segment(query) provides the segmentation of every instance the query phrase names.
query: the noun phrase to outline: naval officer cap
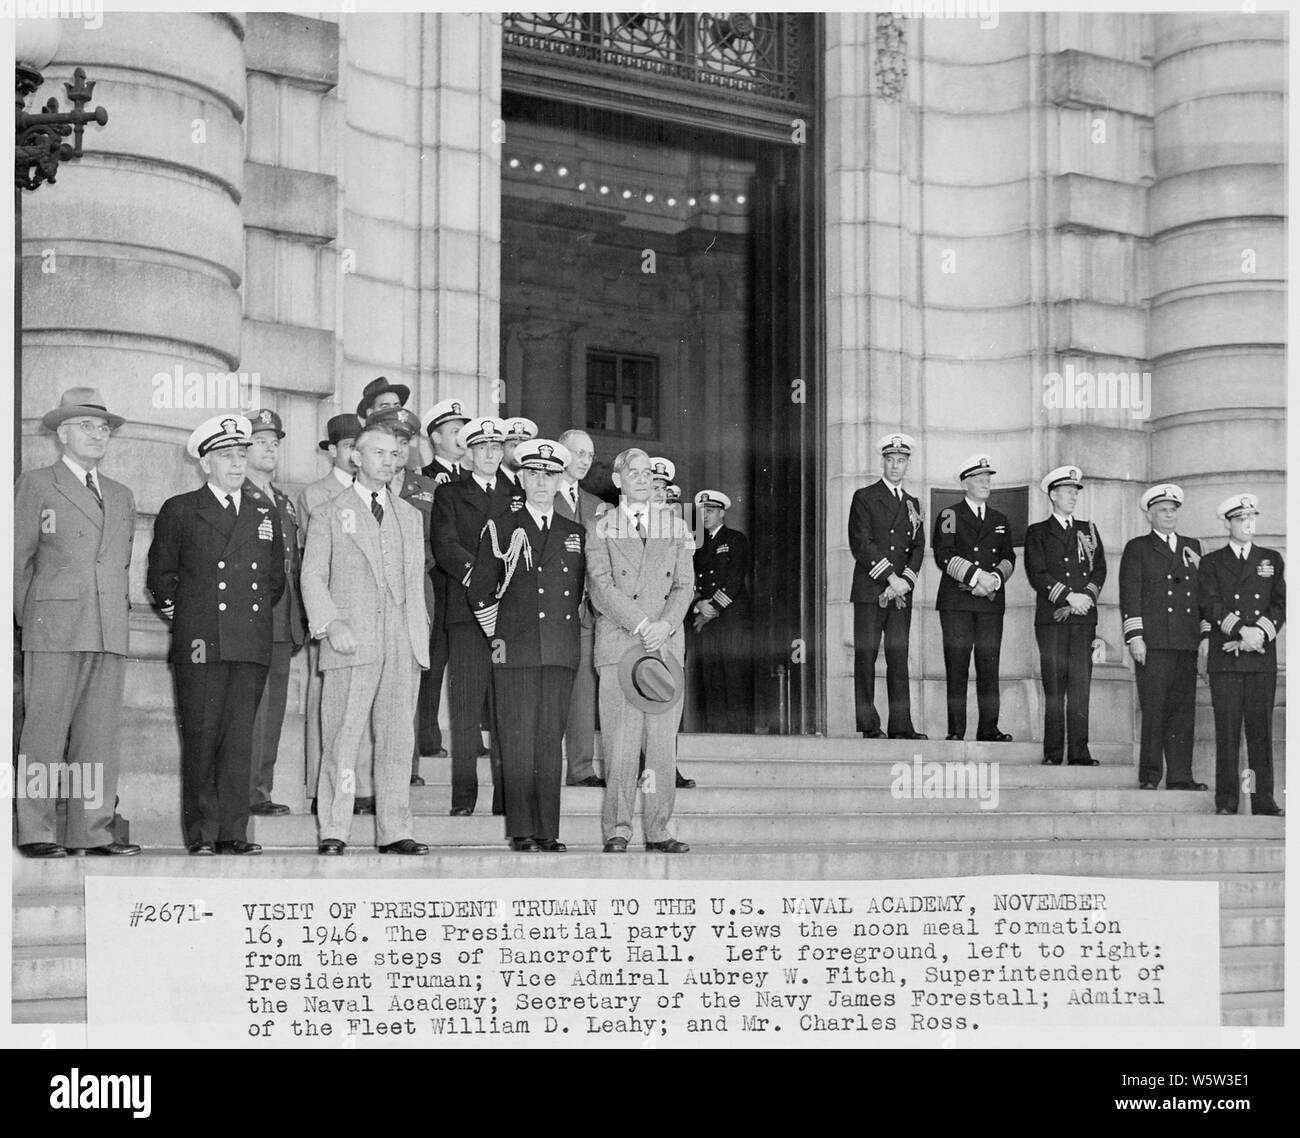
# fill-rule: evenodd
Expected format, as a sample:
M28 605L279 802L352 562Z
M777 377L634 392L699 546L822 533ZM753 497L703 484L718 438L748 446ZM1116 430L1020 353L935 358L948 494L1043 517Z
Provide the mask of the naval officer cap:
M561 444L548 439L534 439L523 442L516 450L515 457L522 468L550 473L561 473L573 459L569 450Z
M957 475L957 482L983 474L994 475L997 471L993 468L991 457L986 454L980 453L971 456L964 461Z
M1045 494L1061 486L1073 486L1077 489L1083 489L1083 475L1081 469L1072 465L1067 465L1056 468L1043 477L1040 483L1040 487Z
M1249 493L1238 493L1224 500L1217 508L1216 514L1219 519L1230 520L1241 517L1252 517L1258 515L1260 511L1257 497Z
M1151 487L1140 498L1140 508L1146 511L1159 504L1171 502L1180 508L1184 501L1184 492L1178 485L1166 483Z
M537 436L538 428L535 422L525 417L513 417L503 421L504 436L506 441L521 441L533 439Z
M490 416L483 416L468 420L460 429L457 435L458 444L467 448L477 444L491 442L502 442L506 436L500 420Z
M253 413L250 420L252 434L267 432L274 433L278 439L283 439L285 435L280 417L274 410L263 408Z
M251 440L252 426L248 418L238 414L225 414L208 419L192 432L187 443L187 453L194 458L200 458L213 451L233 447L246 447Z
M374 379L365 386L362 397L357 407L357 414L358 418L364 418L376 399L382 395L391 392L397 395L402 405L406 403L410 395L410 389L406 385L390 383L387 378L382 376Z
M367 418L363 429L368 429L375 426L384 425L390 426L395 434L403 436L409 441L420 429L420 420L412 411L401 407L388 407L372 412Z
M430 410L426 412L421 421L421 429L430 434L436 429L449 422L455 422L463 424L469 421L471 417L465 410L464 400L454 397L435 404Z
M731 500L727 495L717 490L705 489L696 494L694 501L696 508L705 507L711 507L726 510L731 507Z
M326 429L327 438L318 442L318 448L323 452L327 452L330 446L334 446L346 439L355 439L360 432L361 426L356 416L352 414L342 414L331 417L327 422Z
M903 433L895 432L883 436L878 440L877 447L882 457L897 454L901 454L910 457L916 446L915 440L910 436Z
M666 502L670 504L680 503L682 492L681 487L675 484L669 484L666 489Z
M662 481L666 483L671 483L675 477L675 464L666 458L660 457L651 457L649 460L652 479Z

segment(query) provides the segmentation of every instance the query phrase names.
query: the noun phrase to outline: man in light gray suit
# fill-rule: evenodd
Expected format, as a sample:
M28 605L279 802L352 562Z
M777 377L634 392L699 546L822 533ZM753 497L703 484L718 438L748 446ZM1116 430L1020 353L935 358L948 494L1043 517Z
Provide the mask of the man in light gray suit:
M605 852L626 852L636 792L638 756L643 747L646 757L643 803L646 849L668 853L685 853L689 847L669 834L675 791L676 738L681 716L681 698L664 713L649 716L626 697L619 678L620 664L630 648L664 653L680 666L684 659L684 620L694 597L694 541L683 520L666 507L651 504L652 481L650 459L644 451L634 448L620 452L613 465L613 482L622 495L619 507L588 523L587 560L588 593L597 614L593 657L599 674L599 703L607 785L602 816L602 834Z
M594 766L594 750L596 691L596 675L593 662L594 614L587 600L580 607L580 650L578 667L574 677L564 737L564 747L567 766L567 784L603 788L607 781L596 774ZM607 504L580 486L580 481L589 472L594 456L593 442L586 432L573 428L564 432L558 440L569 452L571 458L555 495L554 508L560 515L585 526L609 508Z
M136 507L131 490L97 472L111 433L126 420L108 412L98 390L74 387L63 394L60 406L43 417L43 425L57 434L63 457L53 465L23 474L15 486L14 607L22 632L25 719L19 748L24 760L17 803L19 849L27 857L50 858L74 854L135 855L141 847L116 841L111 831L119 770L119 731L128 645L129 577ZM66 777L66 845L56 839L56 813L60 771Z
M423 525L419 511L388 491L402 451L390 424L366 426L355 440L356 482L318 508L310 519L302 569L302 589L312 635L321 641L323 753L317 791L321 854L342 855L350 832L355 790L355 769L367 726L373 730L377 844L381 853L426 854L429 846L414 840L409 785L419 673L428 665L429 623L424 592L425 567Z

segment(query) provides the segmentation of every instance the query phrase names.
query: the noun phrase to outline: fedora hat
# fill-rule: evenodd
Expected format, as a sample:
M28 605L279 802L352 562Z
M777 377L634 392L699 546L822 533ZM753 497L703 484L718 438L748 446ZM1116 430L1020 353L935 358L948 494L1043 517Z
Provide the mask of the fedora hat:
M105 419L113 431L124 424L126 420L122 417L108 412L99 390L87 387L75 387L63 392L59 406L45 414L42 419L43 426L52 431L68 419L84 416L90 416Z
M625 653L618 666L618 676L623 694L628 703L647 714L659 714L667 711L679 702L684 692L684 676L682 664L670 654L663 651L649 652L640 645L634 645Z

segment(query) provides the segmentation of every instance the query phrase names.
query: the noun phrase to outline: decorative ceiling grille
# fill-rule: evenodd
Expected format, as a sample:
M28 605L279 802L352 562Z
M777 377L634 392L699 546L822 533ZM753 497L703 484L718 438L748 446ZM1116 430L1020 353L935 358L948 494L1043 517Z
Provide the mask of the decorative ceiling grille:
M799 17L775 13L505 13L503 22L505 52L521 59L543 60L584 70L610 68L617 72L634 71L653 82L673 86L710 87L726 98L744 100L752 98L798 104L806 100L801 62Z

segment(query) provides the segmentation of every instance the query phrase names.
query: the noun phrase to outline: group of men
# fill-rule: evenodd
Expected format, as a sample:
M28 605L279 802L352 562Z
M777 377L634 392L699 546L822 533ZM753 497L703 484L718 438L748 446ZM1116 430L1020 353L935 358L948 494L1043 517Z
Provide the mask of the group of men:
M1255 494L1236 493L1217 507L1229 541L1206 555L1197 540L1176 533L1183 490L1168 483L1150 487L1139 499L1152 530L1127 542L1121 559L1119 596L1124 639L1135 668L1142 722L1138 779L1142 789L1192 790L1209 789L1192 775L1197 664L1207 671L1216 725L1216 812L1235 815L1245 786L1255 815L1281 815L1273 795L1272 724L1277 678L1276 639L1285 618L1284 564L1280 554L1253 543L1259 504ZM902 486L916 441L895 432L878 440L883 476L853 496L847 533L855 564L853 583L857 728L865 738L925 739L911 719L908 664L911 612L926 545L921 503ZM1051 504L1051 516L1028 526L1024 540L1025 573L1036 597L1034 623L1040 658L1045 710L1042 763L1098 766L1089 751L1089 698L1100 596L1108 572L1098 526L1075 516L1084 477L1079 467L1068 464L1048 472L1039 485ZM964 497L938 512L930 544L941 578L937 591L947 690L947 740L965 738L970 660L974 654L978 715L976 740L1005 743L1013 737L1000 729L999 668L1006 586L1017 562L1009 520L989 504L994 468L988 454L975 454L956 472ZM884 728L874 702L875 664L884 640L889 717ZM1250 774L1239 779L1238 765L1243 726Z
M628 449L613 463L619 506L606 504L579 485L595 457L590 436L574 428L555 441L540 439L531 420L469 416L461 399L443 400L421 419L405 407L410 391L381 377L367 385L356 413L333 416L319 445L332 469L293 500L272 482L284 425L273 409L216 416L192 431L186 447L205 477L203 486L164 501L155 523L145 585L171 630L170 654L182 740L182 825L185 847L194 856L259 854L247 831L249 816L288 813L271 795L293 653L308 646L307 766L322 856L343 854L355 814L374 814L379 852L411 856L429 852L414 836L410 800L422 753L447 758L438 727L439 697L446 671L452 729L452 817L474 813L484 728L491 734L492 813L504 815L512 849L558 852L560 775L567 758L569 784L606 788L602 832L607 852L626 851L636 790L644 791L646 848L674 854L689 849L669 831L675 788L695 785L675 771L676 737L682 710L685 623L692 614L701 656L735 665L732 677L704 704L729 723L748 696L733 690L747 660L747 544L723 523L730 499L711 489L696 496L706 533L700 550L672 499L672 462ZM100 762L108 795L95 809L70 799L63 841L58 840L53 796L24 798L19 807L20 850L29 857L139 853L111 833L124 683L134 503L129 489L98 474L112 432L123 423L92 389L72 389L43 422L59 438L61 460L18 479L14 607L22 629L27 700L21 751L38 763ZM411 468L412 442L420 431L430 438L434 460L420 471ZM593 765L598 689L605 777Z

